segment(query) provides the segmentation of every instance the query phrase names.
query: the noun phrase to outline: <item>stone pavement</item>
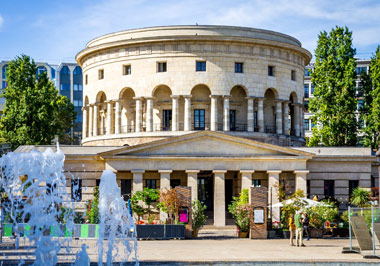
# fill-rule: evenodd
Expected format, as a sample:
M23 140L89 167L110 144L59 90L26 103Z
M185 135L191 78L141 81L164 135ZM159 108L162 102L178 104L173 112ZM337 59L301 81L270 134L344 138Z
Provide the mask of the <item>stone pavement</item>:
M230 265L241 262L262 262L266 264L269 262L289 262L280 265L290 265L287 263L312 263L318 265L324 262L340 263L335 265L358 265L354 263L367 263L375 265L380 265L380 259L364 259L360 254L342 254L343 247L349 244L348 239L313 239L309 241L305 241L306 247L294 247L290 246L288 240L281 239L261 240L239 239L229 239L209 240L206 239L202 240L180 240L138 241L138 257L141 262L150 262L150 266L162 262L181 262L202 262L211 265L211 262L230 262ZM87 240L88 252L92 261L97 262L97 249L96 240ZM0 253L0 261L10 260L16 258L10 250L2 249ZM66 262L73 261L75 250L70 254L60 256L60 262ZM77 251L81 245L82 241L74 241L73 244Z

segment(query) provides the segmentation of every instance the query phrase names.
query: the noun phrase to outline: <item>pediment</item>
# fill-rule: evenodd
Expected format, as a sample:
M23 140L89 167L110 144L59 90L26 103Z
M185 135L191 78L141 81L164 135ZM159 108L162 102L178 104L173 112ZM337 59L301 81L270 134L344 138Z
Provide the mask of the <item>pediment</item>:
M171 157L239 157L243 158L252 157L294 157L305 156L311 158L312 154L294 149L268 144L233 136L217 132L203 131L170 138L133 146L123 148L98 154L103 157L126 157L131 156L146 157L150 156Z

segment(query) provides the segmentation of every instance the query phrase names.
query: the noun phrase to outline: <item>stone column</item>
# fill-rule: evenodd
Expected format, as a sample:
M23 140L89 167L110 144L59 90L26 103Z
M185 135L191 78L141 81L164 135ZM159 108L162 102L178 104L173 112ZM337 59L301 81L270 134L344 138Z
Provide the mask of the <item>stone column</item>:
M254 98L249 97L248 99L247 97L247 104L248 102L247 109L247 131L252 132L254 131Z
M170 175L172 172L172 170L158 170L158 171L160 174L160 189L161 191L170 190ZM168 217L167 213L160 211L160 220L165 222Z
M147 108L146 119L146 131L148 132L152 132L153 130L153 98L151 97L147 98L146 99Z
M103 110L99 112L100 122L100 130L99 134L102 135L104 135L105 119L105 114L104 110Z
M277 101L276 104L276 133L280 135L281 133L282 135L282 103L281 101Z
M259 132L263 133L264 131L264 100L263 98L259 98L258 101L258 122Z
M93 136L97 136L98 134L98 121L99 117L98 114L98 106L95 104L94 103L93 110Z
M213 131L217 131L218 124L218 120L217 118L218 114L217 107L217 96L215 95L210 95L211 101L211 108L210 125L210 130Z
M229 104L230 96L224 96L223 99L223 131L230 131L230 117L229 112L230 114L230 108Z
M138 97L134 98L136 101L136 117L135 128L135 132L141 132L142 126L142 99L141 97Z
M288 135L289 133L289 123L288 112L289 114L288 102L284 102L284 109L283 116L284 130L283 134Z
M83 122L82 127L82 139L85 139L88 135L87 136L88 131L87 114L87 107L82 107L82 118L83 116L82 124Z
M179 96L177 95L171 95L172 99L172 131L178 131L179 129L178 111L178 100Z
M120 118L121 111L120 106L120 102L119 100L115 100L115 134L120 134L121 122L121 116Z
M184 109L184 131L190 131L191 129L191 95L184 95L185 104Z
M310 172L307 170L296 170L294 171L295 175L295 191L300 190L304 191L304 194L306 198L307 196L307 174Z
M221 227L226 225L226 221L225 218L226 214L225 203L225 174L228 170L215 170L213 171L214 175L214 226Z
M138 191L142 191L143 189L143 175L145 171L146 170L136 169L135 170L131 170L131 172L133 175L133 181L132 190L132 194L136 193Z
M112 123L113 109L113 105L112 107L113 103L110 101L108 101L107 104L107 110L106 127L106 133L107 135L112 133Z
M170 175L172 172L172 170L158 170L158 171L160 174L160 190L168 189L169 191L170 187Z
M303 137L304 137L304 112L303 105L301 105L299 106L300 118L300 126L299 124L300 130L300 136Z
M240 170L241 176L241 190L245 189L249 189L252 185L252 174L256 171L252 170Z
M186 170L187 176L187 186L191 187L191 201L197 199L198 195L198 190L197 175L199 172L199 170Z
M91 137L93 136L93 124L94 126L93 121L93 105L89 105L89 127L88 136Z
M278 203L277 191L275 187L276 184L279 184L279 175L281 172L281 170L269 170L267 171L268 175L268 190L269 192L268 197L271 193L271 200L269 197L269 201L272 205ZM278 207L274 207L276 208L272 208L272 222L276 221L280 221L280 208Z
M299 119L299 108L298 104L294 104L294 116L293 114L294 121L293 126L294 124L294 132L295 136L300 136Z

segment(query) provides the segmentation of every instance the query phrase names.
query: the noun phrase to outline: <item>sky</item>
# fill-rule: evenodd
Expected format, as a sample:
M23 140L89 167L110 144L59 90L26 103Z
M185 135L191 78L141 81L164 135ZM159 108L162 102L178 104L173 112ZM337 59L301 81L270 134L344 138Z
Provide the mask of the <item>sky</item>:
M9 60L20 54L30 55L35 61L56 64L63 62L74 62L75 55L92 39L108 33L137 28L153 26L178 25L225 25L251 27L276 31L290 35L301 41L303 47L314 53L319 33L323 31L329 31L336 26L347 26L353 33L353 44L356 50L358 58L370 58L380 43L380 1L376 0L317 0L278 0L274 1L266 0L127 0L65 0L61 1L51 0L0 0L0 60Z

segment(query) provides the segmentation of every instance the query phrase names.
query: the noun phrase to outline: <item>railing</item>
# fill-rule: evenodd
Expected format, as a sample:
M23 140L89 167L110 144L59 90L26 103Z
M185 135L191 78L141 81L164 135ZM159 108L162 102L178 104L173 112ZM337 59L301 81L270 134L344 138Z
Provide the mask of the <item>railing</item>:
M192 125L192 129L195 130L210 130L210 124L204 123L193 123Z

